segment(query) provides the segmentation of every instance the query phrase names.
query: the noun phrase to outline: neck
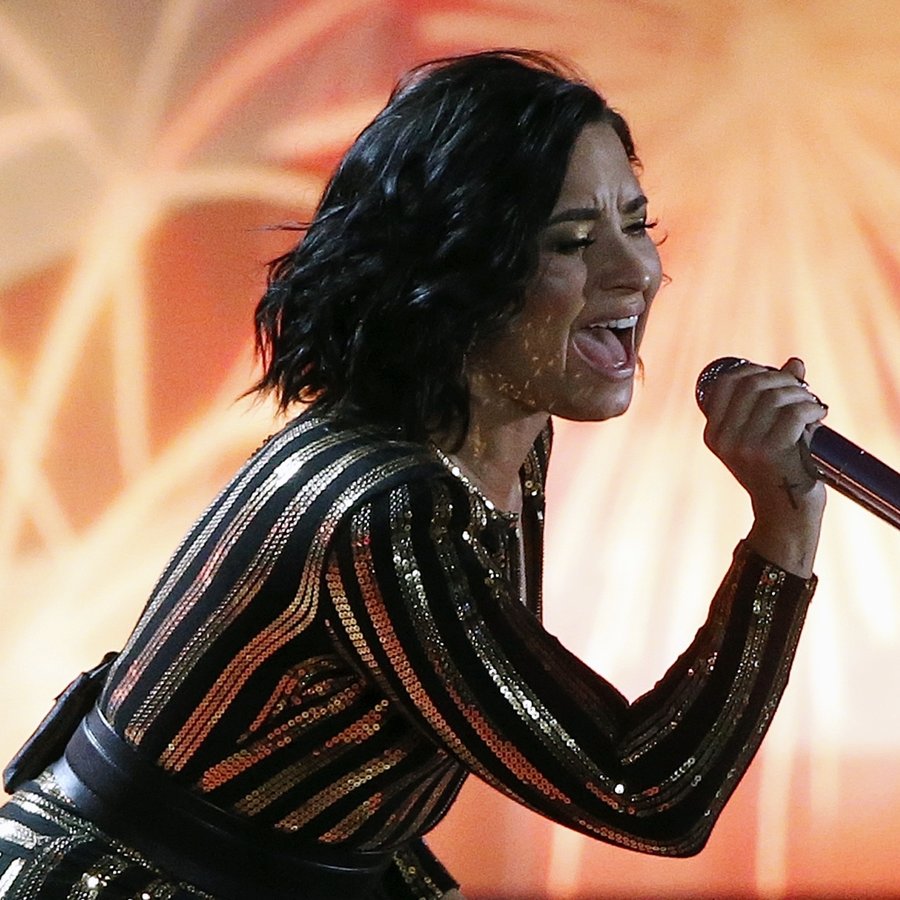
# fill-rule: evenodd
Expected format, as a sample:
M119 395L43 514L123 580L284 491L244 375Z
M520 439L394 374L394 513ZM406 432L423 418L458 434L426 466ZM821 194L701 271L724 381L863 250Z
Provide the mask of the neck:
M523 507L519 471L534 442L548 420L545 413L524 412L513 404L487 402L472 391L469 428L462 445L452 450L453 440L435 439L435 444L459 465L464 474L501 510L519 513Z

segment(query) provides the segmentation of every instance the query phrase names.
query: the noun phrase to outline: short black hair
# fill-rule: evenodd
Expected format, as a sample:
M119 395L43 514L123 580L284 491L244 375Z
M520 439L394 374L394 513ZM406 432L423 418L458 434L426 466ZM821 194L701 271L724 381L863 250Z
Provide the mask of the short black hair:
M255 312L256 343L265 372L253 389L275 393L282 409L297 401L310 402L342 420L388 426L406 440L423 440L437 432L463 438L468 424L469 394L464 365L467 351L480 339L494 334L523 306L525 286L538 267L538 238L558 197L574 142L586 124L602 121L614 127L632 164L638 162L627 122L572 67L551 55L525 50L493 50L433 61L415 68L400 81L383 110L359 136L338 165L299 244L270 264L268 287Z

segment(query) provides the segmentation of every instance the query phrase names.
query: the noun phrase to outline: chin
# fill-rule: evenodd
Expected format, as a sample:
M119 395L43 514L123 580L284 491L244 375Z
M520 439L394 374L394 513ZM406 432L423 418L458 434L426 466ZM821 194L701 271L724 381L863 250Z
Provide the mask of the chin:
M573 421L595 422L615 418L624 414L630 408L633 392L633 383L630 381L618 390L605 391L583 399L579 402L574 400L567 403L562 403L550 410L553 415Z

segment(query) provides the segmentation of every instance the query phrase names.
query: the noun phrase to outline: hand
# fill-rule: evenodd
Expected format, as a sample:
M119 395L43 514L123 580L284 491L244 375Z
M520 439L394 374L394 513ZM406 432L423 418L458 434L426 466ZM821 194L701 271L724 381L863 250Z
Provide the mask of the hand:
M807 388L804 381L805 367L799 359L791 358L778 370L747 363L723 374L714 381L707 392L704 408L708 420L704 434L705 443L723 462L750 496L756 520L747 541L762 555L791 572L806 577L810 576L825 503L825 487L814 476L808 449L809 435L828 410Z

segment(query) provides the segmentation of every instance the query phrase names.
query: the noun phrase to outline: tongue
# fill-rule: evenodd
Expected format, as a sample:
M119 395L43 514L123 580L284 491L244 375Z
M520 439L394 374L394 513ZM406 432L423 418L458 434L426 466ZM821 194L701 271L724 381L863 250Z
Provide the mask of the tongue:
M577 349L587 361L600 368L620 368L627 363L627 352L618 338L611 330L605 328L581 329L574 336L573 341Z

